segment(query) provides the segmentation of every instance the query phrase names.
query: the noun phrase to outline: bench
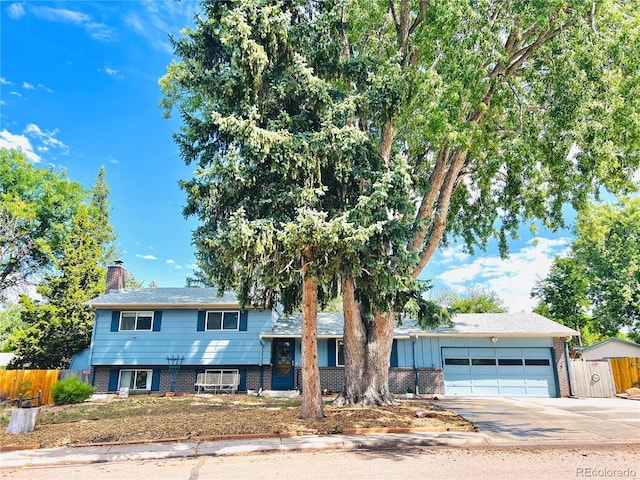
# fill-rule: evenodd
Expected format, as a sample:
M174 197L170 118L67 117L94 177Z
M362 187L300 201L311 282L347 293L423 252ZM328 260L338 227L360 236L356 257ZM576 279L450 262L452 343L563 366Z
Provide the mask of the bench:
M238 388L240 382L240 378L238 370L208 370L207 372L197 374L197 378L194 386L197 387L197 393L200 393L202 389L206 392L214 391L212 392L216 393L219 391L224 392L230 392L235 394Z

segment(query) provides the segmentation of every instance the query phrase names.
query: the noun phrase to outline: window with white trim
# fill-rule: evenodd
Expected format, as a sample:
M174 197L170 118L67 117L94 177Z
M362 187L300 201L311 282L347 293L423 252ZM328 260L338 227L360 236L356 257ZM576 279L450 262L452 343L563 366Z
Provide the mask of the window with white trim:
M240 311L208 311L206 315L205 330L209 331L214 330L239 330Z
M336 342L336 366L345 366L344 353L344 340L342 339L337 339Z
M119 377L118 389L123 388L128 388L131 390L151 390L152 376L152 370L122 369L124 370L120 370Z
M126 312L121 312L119 326L120 331L152 331L154 313L151 311L128 311Z

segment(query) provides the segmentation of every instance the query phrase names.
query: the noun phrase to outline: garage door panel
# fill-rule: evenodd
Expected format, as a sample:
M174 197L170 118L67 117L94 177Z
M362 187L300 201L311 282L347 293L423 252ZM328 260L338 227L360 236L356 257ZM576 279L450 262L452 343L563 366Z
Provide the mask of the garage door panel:
M505 396L527 396L527 391L526 387L514 385L504 385L500 384L500 395Z
M473 395L480 396L497 396L501 395L499 388L495 384L491 385L476 385L474 381L473 390Z
M445 389L445 394L451 395L488 396L556 396L556 387L551 352L545 348L451 348L447 347L442 349Z

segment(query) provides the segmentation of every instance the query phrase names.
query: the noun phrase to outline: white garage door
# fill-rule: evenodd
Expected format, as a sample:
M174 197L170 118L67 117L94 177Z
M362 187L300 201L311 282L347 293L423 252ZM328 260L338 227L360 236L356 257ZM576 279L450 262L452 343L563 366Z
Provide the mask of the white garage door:
M442 348L445 391L445 395L476 396L516 396L557 397L557 392L553 363L550 349L542 348L519 349L515 348Z

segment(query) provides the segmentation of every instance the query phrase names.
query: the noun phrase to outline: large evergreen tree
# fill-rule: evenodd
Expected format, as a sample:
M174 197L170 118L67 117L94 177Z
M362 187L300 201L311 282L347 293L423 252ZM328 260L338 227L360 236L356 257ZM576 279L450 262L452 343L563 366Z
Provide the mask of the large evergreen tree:
M422 302L416 279L441 242L459 235L471 251L496 236L505 254L509 235L515 235L520 223L541 219L550 227L563 226L562 207L568 202L579 210L601 186L617 192L635 189L631 177L640 160L638 8L637 4L613 1L507 2L411 1L407 0L302 2L203 2L203 14L196 26L175 44L180 61L171 65L162 82L167 110L177 105L185 123L177 138L184 159L200 166L195 179L182 183L190 202L185 213L198 215L203 223L195 235L202 270L224 288L239 287L241 297L271 301L277 293L289 305L300 300L301 282L295 278L303 270L318 285L320 296L341 285L345 318L345 388L339 403L388 404L388 371L393 331L398 313L407 308L425 318L437 319L439 311Z

